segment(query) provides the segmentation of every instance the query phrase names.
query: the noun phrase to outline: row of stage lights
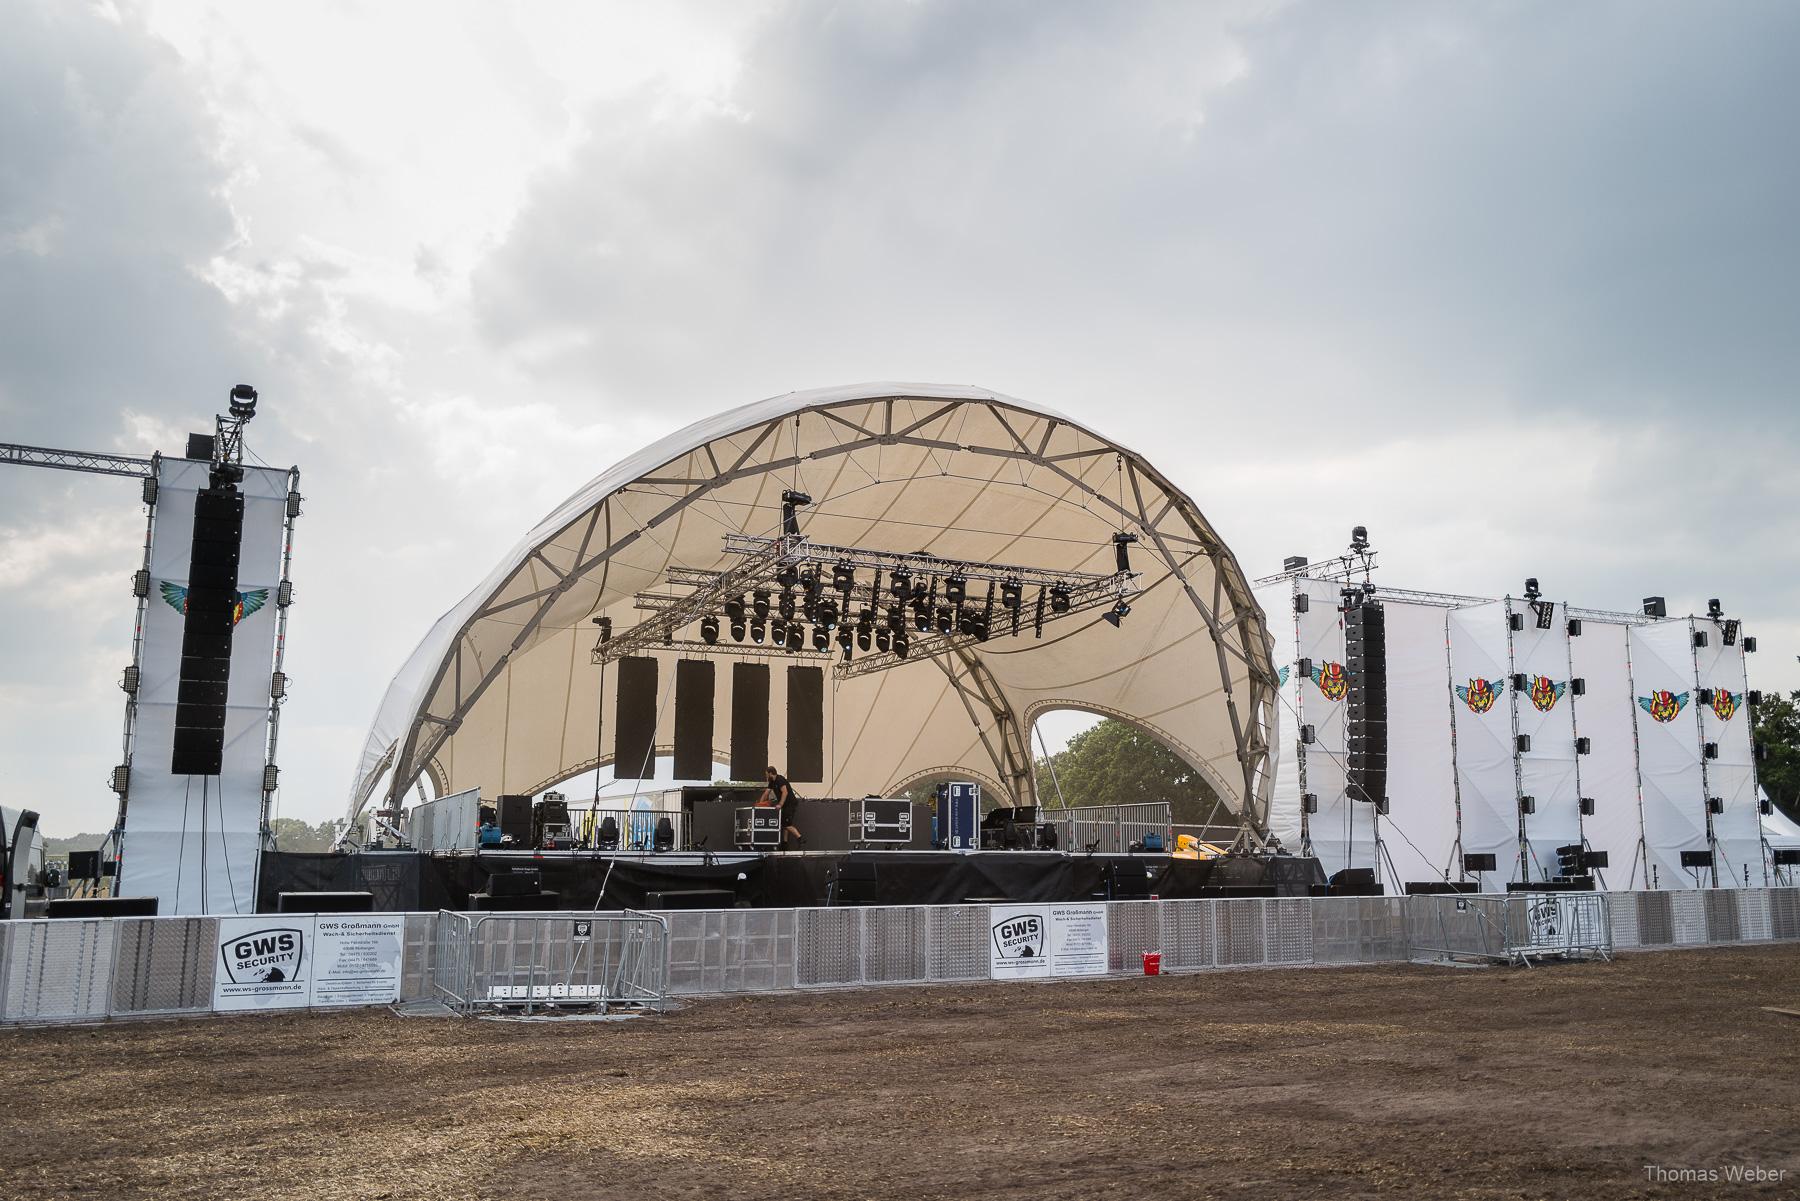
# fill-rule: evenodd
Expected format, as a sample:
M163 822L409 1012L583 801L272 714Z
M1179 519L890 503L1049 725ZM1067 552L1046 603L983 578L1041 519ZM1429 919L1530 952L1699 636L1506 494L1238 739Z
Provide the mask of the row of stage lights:
M821 569L784 565L775 578L780 592L762 589L726 598L722 613L701 618L701 640L713 646L727 630L732 640L802 651L829 652L834 641L849 660L852 650L890 652L903 659L910 653L910 634L964 635L985 643L996 631L996 616L1018 637L1026 623L1025 585L1018 579L989 580L980 603L972 603L967 576L956 572L922 577L904 569L876 570L859 605L853 598L858 589L855 566L841 561L831 566L828 582ZM1040 587L1028 624L1040 638L1046 613L1061 616L1072 607L1072 591L1065 583ZM1103 617L1116 626L1130 608L1122 600Z

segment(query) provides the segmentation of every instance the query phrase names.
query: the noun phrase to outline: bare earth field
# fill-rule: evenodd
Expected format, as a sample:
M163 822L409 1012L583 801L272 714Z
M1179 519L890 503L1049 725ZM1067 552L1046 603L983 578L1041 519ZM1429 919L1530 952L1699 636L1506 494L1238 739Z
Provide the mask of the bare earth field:
M397 1017L384 1010L0 1031L0 1194L7 1198L836 1198L1355 1197L1594 1197L1800 1196L1800 1021L1759 1007L1800 1008L1800 945L1629 955L1609 965L1477 970L1414 967L1249 971L1104 982L916 988L705 1001L660 1018L621 1023L534 1024ZM1645 1165L1719 1172L1718 1182L1649 1182ZM1724 1178L1733 1163L1787 1171L1785 1180L1752 1185Z

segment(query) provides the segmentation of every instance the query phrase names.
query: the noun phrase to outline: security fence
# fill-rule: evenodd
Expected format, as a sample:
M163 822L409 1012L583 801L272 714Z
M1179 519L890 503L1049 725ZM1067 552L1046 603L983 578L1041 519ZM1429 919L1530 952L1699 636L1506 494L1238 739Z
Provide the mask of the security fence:
M405 915L398 994L401 1002L437 1000L460 1014L491 1007L531 1012L552 1005L656 1005L668 997L988 980L994 975L995 927L1019 906L957 905L691 911L509 914L419 913ZM1093 963L1094 975L1140 974L1145 952L1158 952L1162 971L1177 973L1231 968L1404 962L1422 956L1506 959L1542 955L1800 940L1800 888L1627 893L1161 900L1034 908L1104 910L1104 962ZM183 917L0 921L0 1025L202 1014L212 1010L219 955L219 918ZM1546 925L1548 899L1557 900L1555 928Z
M1166 850L1172 841L1172 806L1166 802L1040 809L1042 820L1056 829L1059 848L1068 851L1091 851L1104 854L1124 854L1136 844L1141 849L1146 835L1154 835Z

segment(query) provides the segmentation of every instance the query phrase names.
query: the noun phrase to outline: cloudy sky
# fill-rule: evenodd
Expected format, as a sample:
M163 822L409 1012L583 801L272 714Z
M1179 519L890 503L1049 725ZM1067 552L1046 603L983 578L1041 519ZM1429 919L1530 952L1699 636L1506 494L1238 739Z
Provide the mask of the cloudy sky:
M260 458L303 469L280 813L313 821L341 814L355 754L386 680L424 631L538 517L617 457L703 414L792 389L883 378L977 383L1056 407L1145 452L1196 498L1254 575L1341 548L1353 521L1370 526L1389 585L1497 595L1535 574L1554 596L1624 609L1657 592L1683 613L1716 594L1761 637L1755 686L1800 687L1800 245L1799 6L1694 4L862 3L270 5L0 0L0 440L82 449L175 450L246 380L264 397L248 441ZM108 825L142 520L135 481L3 467L0 471L0 801L39 808L52 835Z

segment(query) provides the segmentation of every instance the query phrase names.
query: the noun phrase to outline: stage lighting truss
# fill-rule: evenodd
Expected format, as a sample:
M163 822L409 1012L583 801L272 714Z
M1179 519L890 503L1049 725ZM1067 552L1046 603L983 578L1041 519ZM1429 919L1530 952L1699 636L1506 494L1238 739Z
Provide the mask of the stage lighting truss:
M1106 574L1056 571L1013 565L951 561L927 554L900 554L813 543L804 536L761 537L727 533L724 550L736 560L725 572L671 567L664 588L636 596L635 607L647 615L639 625L594 648L592 658L599 663L660 646L756 657L787 655L816 659L843 656L835 671L841 679L861 675L1003 637L1042 637L1044 626L1097 609L1115 627L1130 610L1129 601L1139 592L1140 573L1125 569ZM704 620L729 626L743 621L752 641L672 639L672 635ZM763 619L779 613L786 622L781 634L756 641Z

